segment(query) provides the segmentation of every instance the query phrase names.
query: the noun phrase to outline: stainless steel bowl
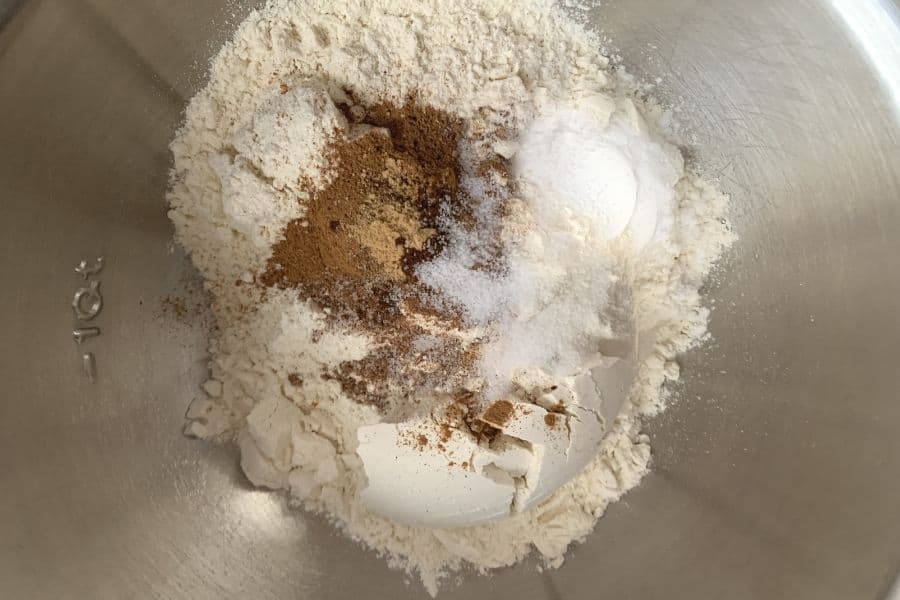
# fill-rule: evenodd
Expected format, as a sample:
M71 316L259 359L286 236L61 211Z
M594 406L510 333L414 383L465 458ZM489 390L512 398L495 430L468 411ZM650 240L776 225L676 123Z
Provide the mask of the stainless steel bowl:
M633 72L648 82L660 77L658 93L681 108L691 155L734 196L733 219L741 238L720 277L708 288L715 342L684 358L682 400L649 427L656 452L653 473L609 513L560 570L538 574L533 563L451 586L441 597L452 598L876 599L887 596L900 564L900 153L897 3L890 0L616 0L590 12ZM3 344L0 353L0 598L418 598L425 594L369 553L334 533L323 519L288 510L281 496L252 490L240 474L234 449L185 439L180 433L185 409L204 373L204 330L162 311L161 300L197 285L186 258L172 249L163 198L170 161L167 147L187 99L200 87L205 63L249 6L210 0L31 0L0 3L0 220ZM70 301L84 281L72 270L80 260L107 257L100 288L105 306L94 322L102 335L75 345ZM96 356L96 383L82 377L82 354Z

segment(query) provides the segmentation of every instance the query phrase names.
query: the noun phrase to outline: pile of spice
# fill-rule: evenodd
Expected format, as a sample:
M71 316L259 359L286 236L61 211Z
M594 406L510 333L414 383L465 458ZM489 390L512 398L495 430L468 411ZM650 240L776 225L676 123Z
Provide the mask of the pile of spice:
M478 342L461 334L465 327L458 310L420 280L415 267L438 256L446 246L450 226L472 224L482 199L470 194L462 179L475 176L485 188L493 186L497 195L504 195L496 185L507 167L505 159L497 155L475 166L476 175L464 174L460 152L465 145L463 120L410 98L401 106L383 102L369 107L358 103L338 105L349 123L325 150L329 160L327 185L310 193L303 216L288 223L258 282L261 286L297 290L298 296L319 306L330 322L365 331L379 346L362 360L344 362L324 375L339 381L345 394L395 414L440 389L451 395L463 393L478 353Z

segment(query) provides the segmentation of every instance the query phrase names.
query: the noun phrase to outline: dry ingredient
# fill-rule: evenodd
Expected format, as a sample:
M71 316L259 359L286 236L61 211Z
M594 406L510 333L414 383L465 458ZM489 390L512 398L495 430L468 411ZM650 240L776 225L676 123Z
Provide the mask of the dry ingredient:
M433 595L441 578L468 563L483 571L516 563L535 549L549 566L559 566L569 545L587 536L607 506L640 481L651 457L640 419L665 407L664 383L679 376L675 356L704 338L707 318L698 290L731 238L724 220L725 197L684 167L679 151L665 141L659 108L635 97L611 70L595 38L545 0L511 3L494 0L348 0L337 13L328 0L273 0L246 20L212 63L209 85L193 99L172 148L175 162L169 199L177 236L206 280L218 326L210 342L210 378L188 412L190 435L238 441L246 475L255 485L286 490L303 507L326 513L351 536L387 556L392 566L416 572Z
M415 397L423 398L436 388L462 392L466 370L474 359L473 347L452 334L462 326L455 312L432 304L433 292L418 281L416 267L440 254L447 234L443 217L449 215L453 221L470 219L469 211L476 201L463 190L459 154L464 125L459 118L409 98L402 107L385 102L370 107L357 103L341 106L349 121L326 151L334 165L328 184L313 192L306 204L304 217L287 223L282 240L275 245L260 281L264 286L297 289L301 296L327 312L329 321L365 330L379 345L362 360L345 362L325 375L340 382L343 392L355 399L373 405L398 417ZM436 331L421 321L441 321L449 331ZM484 174L497 167L482 167Z

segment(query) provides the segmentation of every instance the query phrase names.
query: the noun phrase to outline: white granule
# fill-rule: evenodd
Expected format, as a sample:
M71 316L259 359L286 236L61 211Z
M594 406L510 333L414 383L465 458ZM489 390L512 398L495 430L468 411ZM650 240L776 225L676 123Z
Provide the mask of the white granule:
M206 397L191 404L188 433L206 438L236 439L241 448L243 468L255 485L286 490L307 509L326 514L349 535L387 557L392 566L418 573L427 590L434 595L442 578L468 564L480 571L513 565L536 549L549 566L560 566L568 546L585 538L609 505L641 481L651 459L647 437L641 433L641 417L657 414L665 405L664 383L679 377L675 358L705 337L708 313L698 291L732 237L725 223L726 198L697 176L681 169L680 157L658 131L659 111L626 96L594 36L564 16L550 1L436 0L273 0L246 20L212 63L209 84L189 104L184 125L172 145L175 162L169 199L178 241L189 251L212 296L218 330L210 344L210 379L204 386ZM607 294L613 279L627 283L635 320L641 331L641 362L629 398L590 466L536 508L495 523L451 529L427 529L400 525L370 513L357 498L367 481L356 449L358 428L382 422L380 413L345 396L338 382L322 377L324 368L367 356L375 343L360 331L335 329L314 306L298 299L295 292L268 290L264 300L252 281L263 269L286 223L303 217L304 188L326 185L324 150L344 121L331 100L340 100L346 88L362 103L401 102L414 94L423 102L466 119L485 149L516 159L518 137L553 106L596 111L608 106L638 119L675 165L664 237L642 240L637 253L627 232L621 243L580 244L578 254L566 254L565 247L521 247L522 262L534 266L483 286L464 287L452 278L453 261L435 267L429 275L449 293L468 298L475 321L496 315L498 300L516 295L550 310L547 327L578 314L581 303L599 304L593 292ZM493 363L511 372L519 361L548 361L537 341L545 332L531 324L506 345L496 347ZM562 353L579 343L571 328L555 338ZM464 255L473 240L458 239L450 249ZM625 229L622 215L606 216L612 230ZM573 289L569 296L557 292L588 278L595 285ZM599 180L584 181L598 198L606 193ZM532 293L535 285L547 287L552 302ZM620 186L637 192L639 181L622 180ZM572 262L575 272L545 270ZM543 173L533 186L553 187ZM572 186L558 186L555 193L573 195ZM609 256L591 254L602 246Z

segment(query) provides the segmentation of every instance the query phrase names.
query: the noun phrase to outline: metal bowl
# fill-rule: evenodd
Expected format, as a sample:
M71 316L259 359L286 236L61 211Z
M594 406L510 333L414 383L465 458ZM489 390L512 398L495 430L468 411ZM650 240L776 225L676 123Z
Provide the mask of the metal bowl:
M689 154L733 196L733 220L741 240L708 290L714 342L685 358L681 400L649 426L656 452L653 473L607 513L585 544L574 548L562 569L538 573L533 562L484 578L465 576L441 594L448 599L710 598L875 599L888 595L900 563L900 187L900 39L897 4L889 0L615 0L589 12L635 75L658 84L656 93L680 108ZM281 496L251 489L240 473L234 448L212 446L181 436L183 414L205 372L204 328L165 309L164 297L195 298L196 278L184 257L173 247L163 199L170 160L167 148L187 99L200 87L205 63L250 7L211 0L31 0L0 3L0 222L3 337L0 366L4 395L0 411L0 594L4 598L419 598L425 592L337 533L321 518L289 510ZM102 334L75 344L72 296L86 283L73 267L100 256L107 260L97 279L105 306L92 322ZM84 353L95 356L96 382L82 376Z

